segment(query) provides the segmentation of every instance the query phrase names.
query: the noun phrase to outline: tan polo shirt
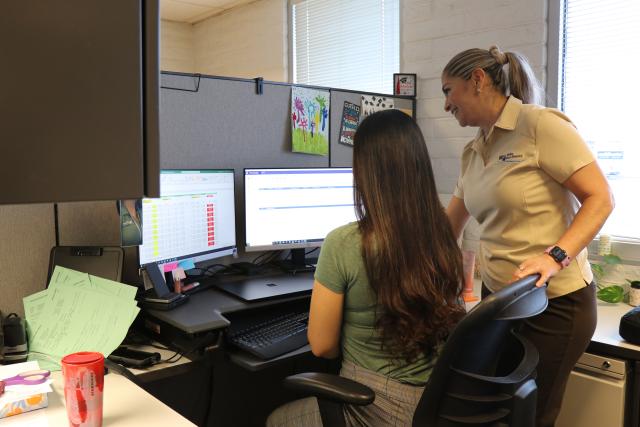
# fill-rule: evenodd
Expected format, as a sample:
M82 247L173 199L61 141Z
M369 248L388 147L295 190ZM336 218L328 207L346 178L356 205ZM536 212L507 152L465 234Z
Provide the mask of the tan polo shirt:
M461 173L453 195L464 200L466 208L481 226L478 260L483 282L494 292L508 284L517 266L525 260L543 253L546 248L555 244L571 223L579 207L576 197L561 184L575 172L595 160L593 155L568 118L558 110L523 103L512 95L508 100L499 118L485 139L481 130L463 150ZM569 265L550 280L548 290L549 298L561 296L581 288L594 279L587 258L587 252L585 248Z

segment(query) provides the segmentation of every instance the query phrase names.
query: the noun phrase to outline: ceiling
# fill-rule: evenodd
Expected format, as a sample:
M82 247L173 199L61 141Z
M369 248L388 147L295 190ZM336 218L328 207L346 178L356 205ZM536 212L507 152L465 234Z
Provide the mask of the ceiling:
M166 20L189 23L193 24L207 18L221 13L229 9L242 5L250 3L257 0L160 0L160 11L161 19Z

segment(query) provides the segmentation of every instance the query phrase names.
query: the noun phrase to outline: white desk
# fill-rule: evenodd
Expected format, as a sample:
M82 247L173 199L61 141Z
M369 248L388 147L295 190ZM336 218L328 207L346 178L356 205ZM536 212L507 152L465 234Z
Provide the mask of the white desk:
M136 427L143 426L165 427L195 426L189 421L148 393L120 375L109 373L105 378L103 409L103 427ZM47 408L40 409L0 420L0 426L5 427L13 426L32 427L61 427L69 425L64 404L64 393L61 372L52 372L54 392L48 394L49 403Z
M640 346L632 344L624 340L618 333L620 321L621 317L633 308L633 307L625 303L611 304L598 300L597 305L597 312L598 316L596 329L591 342L595 342L634 351L639 353L638 359L640 359Z

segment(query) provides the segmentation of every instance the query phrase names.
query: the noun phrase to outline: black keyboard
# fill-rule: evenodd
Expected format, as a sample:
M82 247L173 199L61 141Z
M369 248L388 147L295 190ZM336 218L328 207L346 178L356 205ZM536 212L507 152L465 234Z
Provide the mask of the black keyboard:
M228 341L234 345L256 356L261 359L268 359L276 357L302 347L308 343L307 336L307 331L308 311L302 312L292 312L284 314L268 319L234 332L230 332L227 337Z

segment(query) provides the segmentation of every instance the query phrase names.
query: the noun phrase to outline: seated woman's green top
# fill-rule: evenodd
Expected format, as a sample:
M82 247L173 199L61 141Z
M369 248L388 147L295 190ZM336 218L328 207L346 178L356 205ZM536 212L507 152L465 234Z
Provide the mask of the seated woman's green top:
M402 382L414 385L425 385L435 362L435 356L428 358L422 357L408 364L403 360L398 360L382 348L382 340L375 328L376 310L376 297L369 283L362 253L361 236L357 222L334 229L326 238L322 246L315 275L315 279L330 290L344 295L343 321L341 336L342 358L365 368L385 375Z

